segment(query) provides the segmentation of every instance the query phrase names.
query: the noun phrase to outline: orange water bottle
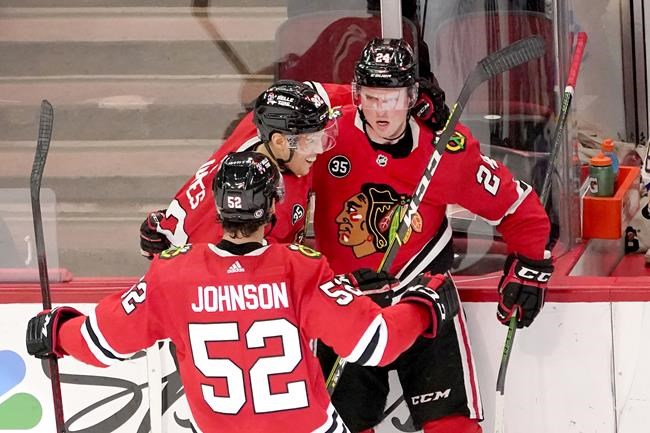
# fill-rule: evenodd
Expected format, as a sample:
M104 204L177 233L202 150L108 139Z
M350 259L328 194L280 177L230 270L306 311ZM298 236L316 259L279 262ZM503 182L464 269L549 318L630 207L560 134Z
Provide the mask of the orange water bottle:
M614 175L614 179L618 178L619 168L619 161L615 151L614 141L611 139L605 139L601 144L601 149L603 154L611 159L612 169Z

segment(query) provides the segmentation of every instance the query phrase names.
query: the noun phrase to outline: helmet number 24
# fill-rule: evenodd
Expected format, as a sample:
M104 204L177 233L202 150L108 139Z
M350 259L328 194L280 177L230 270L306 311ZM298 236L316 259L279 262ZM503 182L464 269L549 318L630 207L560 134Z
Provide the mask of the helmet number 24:
M375 62L380 63L384 63L388 64L390 61L390 53L384 53L378 52L380 53L376 53Z

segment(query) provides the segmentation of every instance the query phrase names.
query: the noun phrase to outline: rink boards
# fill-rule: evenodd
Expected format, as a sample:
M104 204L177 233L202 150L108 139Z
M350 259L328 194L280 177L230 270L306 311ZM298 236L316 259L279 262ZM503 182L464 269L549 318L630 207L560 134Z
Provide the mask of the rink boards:
M506 430L512 432L542 433L549 432L606 432L633 433L645 431L650 422L650 314L646 314L650 298L650 290L631 289L618 296L609 288L591 284L592 290L581 295L555 288L549 294L550 300L532 327L517 333L506 384ZM60 361L65 418L70 422L70 431L98 432L147 432L150 426L149 405L160 408L164 415L153 419L154 424L159 423L163 432L189 432L187 425L190 414L166 343L160 348L151 349L134 359L106 369L98 369L67 358ZM40 361L27 356L24 346L24 331L27 319L40 310L37 292L31 289L2 290L0 294L0 329L4 330L0 344L0 362L3 366L0 378L0 430L11 432L52 431L54 422L50 384ZM474 287L462 290L481 390L485 420L482 424L485 432L491 432L494 415L494 387L506 330L495 318L496 299L493 292ZM70 304L85 312L92 310L93 303L112 289L70 291L55 297L55 302ZM401 402L387 416L377 433L413 432L405 403ZM388 405L393 407L400 396L397 376L393 375ZM21 416L3 415L3 408L19 408ZM445 399L443 389L437 397Z

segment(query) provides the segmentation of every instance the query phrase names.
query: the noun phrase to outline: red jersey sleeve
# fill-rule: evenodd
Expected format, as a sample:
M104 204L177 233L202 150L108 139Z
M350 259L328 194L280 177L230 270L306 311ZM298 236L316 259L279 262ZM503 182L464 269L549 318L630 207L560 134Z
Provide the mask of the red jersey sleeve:
M311 273L311 278L306 283L300 309L300 317L301 327L309 337L320 339L346 360L369 366L385 365L393 361L400 354L411 346L415 340L430 324L430 317L425 308L414 304L399 304L383 309L349 285L345 276L334 276L325 258L321 258ZM306 266L300 265L304 272Z
M252 114L248 113L239 123L233 132L224 142L195 172L178 191L166 210L165 217L160 223L159 232L166 236L172 245L179 246L189 243L201 243L216 242L220 239L221 231L220 226L216 222L216 214L214 200L212 192L212 182L223 159L228 153L240 151L249 148L259 141L257 137L256 129L252 121Z
M484 155L480 151L479 143L472 135L468 128L459 124L440 161L439 172L435 174L437 190L443 194L448 203L456 203L485 219L489 224L494 225L502 235L510 252L516 252L533 259L542 259L550 228L550 223L538 197L530 185L515 179L507 168L502 163Z
M68 354L83 362L93 365L103 367L128 359L136 352L150 346L157 340L167 338L164 324L158 319L161 315L156 288L157 283L155 273L155 261L149 271L141 280L123 293L116 293L101 300L90 315L77 317L64 323L58 331L58 346Z

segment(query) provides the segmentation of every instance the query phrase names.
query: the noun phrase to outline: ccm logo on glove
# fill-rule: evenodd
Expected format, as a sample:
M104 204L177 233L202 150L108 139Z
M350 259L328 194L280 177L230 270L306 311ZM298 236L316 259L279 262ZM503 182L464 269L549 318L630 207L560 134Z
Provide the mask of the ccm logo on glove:
M521 263L518 263L519 266L516 270L516 274L521 278L527 280L540 282L541 283L548 282L551 276L551 272L545 272L534 269L532 269L522 265Z
M520 328L529 326L540 312L544 304L545 290L554 268L551 259L534 260L517 254L511 254L505 262L504 271L499 284L499 303L497 307L497 317L500 322L507 325L515 314L517 318L517 326Z

